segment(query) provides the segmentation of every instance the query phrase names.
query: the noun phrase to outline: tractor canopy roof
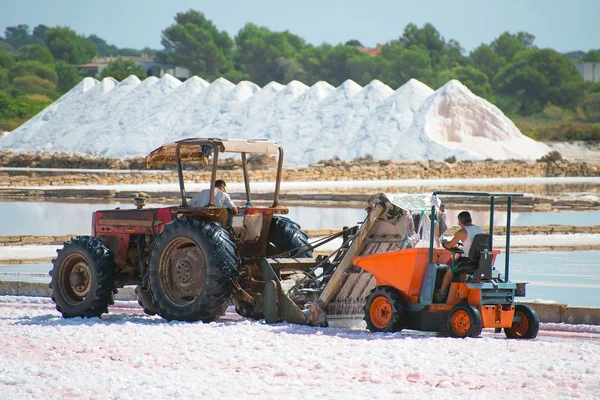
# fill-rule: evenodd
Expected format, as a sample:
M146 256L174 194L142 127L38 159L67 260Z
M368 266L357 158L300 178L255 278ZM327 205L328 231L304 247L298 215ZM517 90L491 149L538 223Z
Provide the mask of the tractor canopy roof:
M280 153L280 145L271 141L259 139L230 139L208 138L189 138L171 143L165 144L152 151L145 159L147 168L153 165L172 164L177 164L177 150L179 147L179 157L182 162L187 161L204 161L216 148L220 152L256 154L276 154Z

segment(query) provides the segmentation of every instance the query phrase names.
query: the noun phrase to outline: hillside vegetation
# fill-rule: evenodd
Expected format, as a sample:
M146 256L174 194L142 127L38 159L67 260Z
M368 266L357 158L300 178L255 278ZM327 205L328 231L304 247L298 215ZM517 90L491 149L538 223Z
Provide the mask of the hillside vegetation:
M495 104L514 120L523 133L538 140L600 140L600 83L585 82L575 67L573 61L600 62L600 50L562 54L550 49L540 49L535 44L535 36L525 32L505 32L488 44L483 44L467 54L456 40L446 40L434 26L408 24L398 37L369 52L356 40L350 39L345 43L314 46L289 31L277 32L248 23L232 39L226 31L221 31L199 11L189 10L175 16L174 23L161 31L163 49L120 49L95 35L85 37L67 27L50 27L39 25L32 29L26 25L9 26L0 40L0 132L13 130L68 91L82 79L75 66L89 62L96 56L139 56L144 54L164 63L184 67L206 80L211 81L221 76L233 82L249 80L261 86L273 81L286 84L295 79L310 85L323 80L337 87L349 78L364 86L375 78L396 89L413 77L435 89L452 79L458 79L476 94ZM117 59L98 78L112 76L120 80L131 74L145 79L146 71L128 59Z

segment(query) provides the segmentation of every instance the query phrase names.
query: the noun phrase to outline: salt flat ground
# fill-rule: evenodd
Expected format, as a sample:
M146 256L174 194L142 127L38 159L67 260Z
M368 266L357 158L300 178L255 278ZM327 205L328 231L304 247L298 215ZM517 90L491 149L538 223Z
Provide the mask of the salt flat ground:
M0 398L7 399L87 399L176 398L180 399L301 398L363 399L367 398L440 399L558 399L565 398L592 399L600 397L600 328L592 326L562 327L571 331L560 332L548 323L536 340L516 341L486 330L478 339L453 339L435 334L410 331L391 334L375 334L359 329L318 328L284 324L270 325L241 318L230 312L211 324L171 322L144 315L135 302L120 302L100 319L62 319L49 299L0 296Z

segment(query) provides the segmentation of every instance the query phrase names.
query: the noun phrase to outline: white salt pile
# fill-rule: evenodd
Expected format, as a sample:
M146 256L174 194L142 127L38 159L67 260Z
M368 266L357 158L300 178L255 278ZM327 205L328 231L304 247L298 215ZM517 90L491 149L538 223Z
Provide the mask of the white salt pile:
M209 83L195 76L182 83L168 74L160 79L151 76L142 82L133 75L120 83L111 78L106 78L100 82L88 77L58 100L13 132L0 138L0 147L24 152L49 151L64 151L76 153L94 153L117 158L143 156L162 144L189 137L266 138L281 143L286 151L286 163L306 164L336 157L347 160L370 155L376 159L411 160L442 160L454 155L458 159L536 159L549 152L549 148L522 135L511 121L495 106L472 93L458 81L452 80L436 91L413 79L395 91L380 81L374 80L364 88L349 79L336 89L324 81L309 87L295 80L284 86L273 81L263 88L246 81L236 85L222 78Z
M501 110L487 101L475 95L466 87L456 80L451 80L426 99L415 116L411 130L417 136L426 135L438 143L448 148L465 150L479 157L497 159L517 159L530 158L532 154L545 154L549 151L549 147L522 135L514 123L503 114Z

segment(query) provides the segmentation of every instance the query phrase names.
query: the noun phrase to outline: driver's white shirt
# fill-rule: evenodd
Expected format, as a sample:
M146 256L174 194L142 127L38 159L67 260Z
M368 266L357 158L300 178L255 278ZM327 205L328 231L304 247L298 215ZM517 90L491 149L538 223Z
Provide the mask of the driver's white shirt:
M473 225L467 225L462 227L467 231L467 237L463 242L463 247L464 257L468 257L473 241L474 237L478 234L482 234L485 233L483 229L479 226Z
M222 208L227 208L231 209L235 207L235 206L230 197L226 192L224 192L217 188L214 188L214 206ZM189 205L193 207L204 207L208 205L210 197L210 189L205 189L200 191L197 195L190 200Z

